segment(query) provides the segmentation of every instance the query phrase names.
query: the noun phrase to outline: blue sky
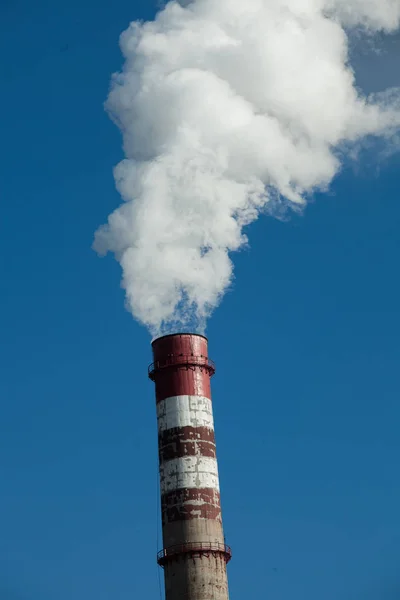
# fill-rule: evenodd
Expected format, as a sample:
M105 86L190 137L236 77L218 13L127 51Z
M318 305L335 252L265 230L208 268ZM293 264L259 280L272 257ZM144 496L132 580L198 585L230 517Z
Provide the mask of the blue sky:
M119 267L111 257L100 260L91 249L93 233L119 203L111 169L121 158L120 135L103 110L110 74L122 65L117 36L132 19L153 17L155 8L150 3L121 0L101 7L93 0L47 1L5 0L0 7L1 91L0 243L2 256L0 329L1 397L0 442L1 479L0 596L6 600L63 600L159 598L159 575L154 556L160 547L155 413L152 384L145 378L150 357L150 337L124 309ZM394 600L399 595L398 560L400 553L399 409L400 305L399 262L400 257L399 156L378 165L370 155L363 166L344 170L328 195L318 197L304 215L283 223L264 217L249 229L251 248L235 256L236 281L209 323L210 353L218 367L213 390L226 535L235 555L229 567L231 599L252 598L327 600ZM398 38L391 38L389 55L358 58L360 81L367 88L399 84L399 75L384 66L399 61Z

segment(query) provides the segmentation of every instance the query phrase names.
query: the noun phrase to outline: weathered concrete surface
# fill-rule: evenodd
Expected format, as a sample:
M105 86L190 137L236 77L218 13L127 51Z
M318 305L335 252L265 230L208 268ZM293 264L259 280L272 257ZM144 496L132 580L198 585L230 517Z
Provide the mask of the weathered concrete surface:
M219 556L203 556L199 557L182 557L165 567L165 584L166 600L228 600L228 587L225 560Z
M191 542L203 542L218 543L224 546L224 535L221 521L219 520L196 518L194 519L176 521L164 524L163 529L163 539L165 548Z

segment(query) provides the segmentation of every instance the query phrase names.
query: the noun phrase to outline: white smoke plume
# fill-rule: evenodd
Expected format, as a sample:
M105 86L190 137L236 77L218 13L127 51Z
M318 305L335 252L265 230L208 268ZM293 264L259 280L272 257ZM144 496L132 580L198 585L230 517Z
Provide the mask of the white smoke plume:
M326 189L339 170L342 157L366 136L392 136L400 126L400 92L397 88L368 99L356 89L354 74L348 59L348 38L353 28L363 28L367 33L396 31L400 23L400 0L195 0L191 2L169 2L152 22L132 23L119 39L125 62L122 72L114 76L106 107L123 134L125 158L115 169L116 186L125 202L111 214L106 225L97 230L94 246L99 253L114 252L122 267L128 307L136 318L155 334L190 325L201 329L232 280L231 253L248 242L242 230L264 210L273 213L285 206L302 207L312 192Z

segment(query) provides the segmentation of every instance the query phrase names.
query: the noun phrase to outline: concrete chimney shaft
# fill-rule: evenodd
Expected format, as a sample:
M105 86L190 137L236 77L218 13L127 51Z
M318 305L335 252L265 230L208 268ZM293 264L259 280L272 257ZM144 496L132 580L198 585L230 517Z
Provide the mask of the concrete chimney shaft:
M149 368L149 377L155 382L157 411L163 544L164 548L158 553L158 562L164 569L166 600L228 600L228 590L226 566L231 557L231 550L225 545L222 523L218 472L210 388L210 379L215 371L214 363L208 359L208 343L205 337L194 334L175 334L159 338L152 342L154 362Z

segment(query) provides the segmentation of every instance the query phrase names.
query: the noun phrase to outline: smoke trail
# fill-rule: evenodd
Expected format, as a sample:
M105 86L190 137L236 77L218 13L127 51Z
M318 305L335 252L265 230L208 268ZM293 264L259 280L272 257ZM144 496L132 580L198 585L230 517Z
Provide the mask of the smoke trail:
M247 242L242 229L267 208L273 214L280 206L302 207L311 192L326 189L340 168L340 157L366 136L391 136L400 125L400 90L394 89L373 98L364 98L356 88L354 74L348 62L348 30L360 26L371 32L397 30L400 20L400 0L196 0L192 2L170 2L157 15L154 22L134 23L121 35L120 43L125 59L123 72L114 76L106 107L123 134L125 158L114 170L117 187L125 203L109 216L108 224L97 230L94 246L99 253L114 252L123 269L123 285L126 290L127 303L134 316L156 334L175 327L196 323L201 328L232 280L232 265L229 255Z

